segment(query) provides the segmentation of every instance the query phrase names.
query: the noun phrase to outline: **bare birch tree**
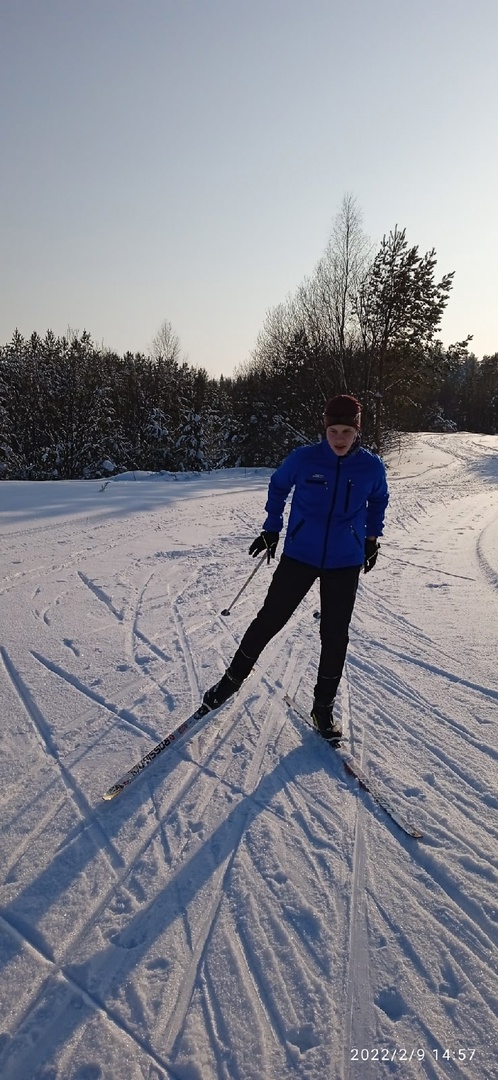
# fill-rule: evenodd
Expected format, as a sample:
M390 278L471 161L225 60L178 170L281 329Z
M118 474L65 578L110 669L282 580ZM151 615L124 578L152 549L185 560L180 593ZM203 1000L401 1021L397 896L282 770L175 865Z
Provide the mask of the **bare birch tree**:
M153 339L149 348L149 354L153 360L162 360L180 363L182 359L180 341L178 336L173 329L171 322L168 320L164 320L160 328Z

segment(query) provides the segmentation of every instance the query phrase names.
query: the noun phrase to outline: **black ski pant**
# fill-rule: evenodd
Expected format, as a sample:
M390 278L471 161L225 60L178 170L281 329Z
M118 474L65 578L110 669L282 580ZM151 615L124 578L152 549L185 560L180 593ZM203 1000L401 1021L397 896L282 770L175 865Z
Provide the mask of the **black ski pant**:
M245 678L267 644L285 625L313 584L318 578L320 583L321 616L320 625L321 648L317 682L315 686L315 700L320 704L327 705L333 702L342 673L349 639L349 630L358 584L360 566L356 566L333 569L321 569L283 555L273 576L264 604L244 635L229 669L237 678Z

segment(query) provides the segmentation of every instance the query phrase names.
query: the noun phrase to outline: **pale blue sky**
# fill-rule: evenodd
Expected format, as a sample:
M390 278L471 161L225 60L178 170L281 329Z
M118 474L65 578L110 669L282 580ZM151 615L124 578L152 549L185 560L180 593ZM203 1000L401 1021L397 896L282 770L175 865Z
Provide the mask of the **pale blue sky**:
M0 0L1 186L0 343L10 339L14 331L88 329L95 340L119 351L145 351L165 318L171 321L190 363L204 366L212 375L229 374L249 356L267 309L279 303L310 273L322 253L345 192L353 193L363 213L365 230L376 244L397 223L422 252L436 247L439 274L457 271L441 335L446 344L472 333L477 356L498 351L498 2L489 0Z

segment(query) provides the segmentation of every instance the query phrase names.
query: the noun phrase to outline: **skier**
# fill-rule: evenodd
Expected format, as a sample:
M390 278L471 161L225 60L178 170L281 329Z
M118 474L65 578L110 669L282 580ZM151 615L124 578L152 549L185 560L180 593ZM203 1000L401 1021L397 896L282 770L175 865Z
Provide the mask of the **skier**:
M321 616L320 626L321 650L311 715L314 726L328 742L337 743L343 733L333 717L333 704L342 673L349 639L348 632L354 605L361 566L367 574L375 565L379 548L378 537L382 535L385 510L389 499L385 468L380 458L363 448L360 441L361 405L353 396L345 394L331 398L326 404L323 418L325 433L320 443L295 449L273 474L268 488L267 516L260 534L250 546L249 553L254 557L266 550L269 560L275 558L287 495L294 489L282 556L273 577L263 606L247 630L225 674L204 696L204 703L214 710L237 691L267 644L285 625L316 579L320 582Z

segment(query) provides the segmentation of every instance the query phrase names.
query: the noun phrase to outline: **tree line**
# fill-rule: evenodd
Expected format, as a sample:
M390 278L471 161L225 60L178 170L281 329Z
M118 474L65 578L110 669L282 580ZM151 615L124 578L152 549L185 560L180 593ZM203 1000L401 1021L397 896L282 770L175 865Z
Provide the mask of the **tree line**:
M451 272L436 281L436 255L408 244L405 231L396 226L373 253L354 199L346 195L321 260L295 293L267 314L250 359L231 376L216 379L182 359L180 341L166 321L147 354L117 353L96 346L88 332L23 336L16 332L11 342L0 348L0 477L14 479L92 478L126 470L194 471L239 466L274 466L294 447L319 438L324 401L335 393L352 392L364 403L363 443L380 452L394 431L449 430L498 431L498 352L479 361L469 350L470 337L444 348L437 335L454 280Z

